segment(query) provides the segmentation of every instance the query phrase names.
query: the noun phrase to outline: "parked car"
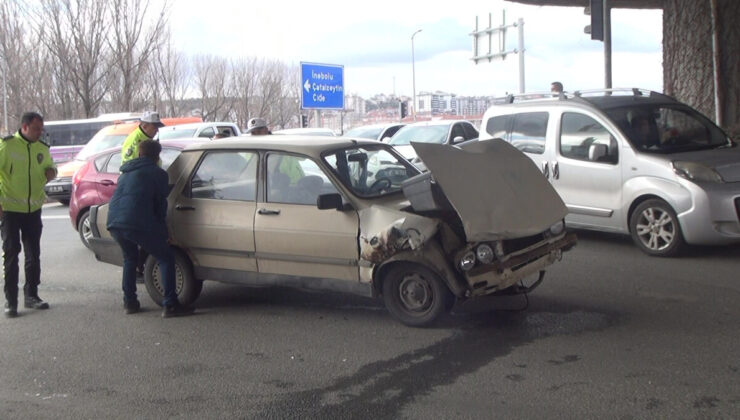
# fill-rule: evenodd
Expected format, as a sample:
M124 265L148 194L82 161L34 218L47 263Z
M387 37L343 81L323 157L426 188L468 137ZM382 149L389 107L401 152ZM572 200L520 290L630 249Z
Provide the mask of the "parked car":
M375 124L356 127L343 134L343 137L354 138L365 138L379 141L388 142L390 139L398 130L406 125L405 123L386 123L384 124Z
M77 231L83 244L88 247L91 234L89 211L92 206L108 203L117 185L117 181L120 174L121 158L121 145L90 156L86 160L84 164L76 172L73 177L73 185L69 209L70 222ZM204 138L185 138L187 139L161 140L162 150L160 157L162 168L167 169L185 146L204 141Z
M333 130L326 128L314 128L306 127L304 128L295 128L278 130L272 132L272 134L283 135L293 135L316 136L327 136L332 137L337 136Z
M47 197L58 201L65 205L69 205L72 188L72 178L75 172L85 163L87 158L92 155L103 150L113 147L121 146L126 137L140 125L138 121L134 122L129 122L112 124L102 128L86 143L73 159L59 166L56 178L46 184L44 188ZM175 118L162 118L162 122L166 125L172 125L201 119L198 117L177 117Z
M199 123L180 124L169 127L163 127L158 131L158 140L166 140L180 138L188 138L201 137L211 139L218 133L228 137L237 136L241 135L241 131L235 123L229 122L197 122Z
M501 138L511 143L529 156L549 179L568 207L567 224L572 227L628 234L642 251L655 256L679 255L685 244L722 244L740 241L740 148L716 125L691 107L663 94L636 89L571 93L558 98L512 101L508 104L491 106L484 115L481 139Z
M389 144L393 145L405 158L424 170L425 167L422 161L417 155L414 148L411 146L411 142L417 142L441 144L458 145L466 141L478 138L478 131L469 121L461 120L435 120L409 124L398 130L394 136L390 139Z
M423 175L393 148L377 141L305 136L262 136L218 140L191 146L182 152L168 170L173 187L168 199L168 227L176 252L177 294L181 303L192 304L199 295L205 279L254 285L282 285L335 290L382 297L391 314L402 323L414 326L428 325L453 305L454 301L492 294L529 292L541 282L546 267L557 261L575 242L575 236L564 231L565 207L555 191L528 158L506 142L471 142L466 149L438 144L416 144L417 151L432 171ZM120 250L106 229L107 205L91 208L90 218L93 234L89 244L99 260L122 265ZM160 305L162 300L160 274L153 257L146 262L144 277L149 296ZM540 275L528 288L520 284L522 278Z

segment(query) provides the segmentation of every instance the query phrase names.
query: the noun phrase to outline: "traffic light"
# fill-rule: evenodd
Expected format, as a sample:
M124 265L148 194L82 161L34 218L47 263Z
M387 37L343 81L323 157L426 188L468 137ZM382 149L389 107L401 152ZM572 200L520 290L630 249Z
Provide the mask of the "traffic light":
M408 103L406 102L401 102L400 105L400 115L401 119L405 118L408 114Z
M587 9L591 19L591 24L586 27L586 33L590 33L592 40L604 40L604 0L590 0L590 5Z
M308 127L308 115L303 114L299 117L301 117L301 127L304 128Z

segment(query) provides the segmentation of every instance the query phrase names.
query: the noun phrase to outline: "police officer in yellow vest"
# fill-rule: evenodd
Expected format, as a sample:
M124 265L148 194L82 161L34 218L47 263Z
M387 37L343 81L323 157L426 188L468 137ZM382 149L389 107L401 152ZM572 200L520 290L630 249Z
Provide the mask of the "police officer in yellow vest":
M122 164L138 157L138 144L145 140L152 140L157 133L159 128L164 126L157 112L145 112L141 117L139 127L132 132L125 140L122 147Z
M42 230L41 208L45 201L44 185L56 177L56 168L52 160L48 145L39 140L43 129L43 116L34 112L28 112L22 115L20 130L13 135L4 138L0 145L0 230L2 236L4 287L6 301L4 310L7 317L17 317L19 270L19 255L22 246L25 257L24 307L36 309L48 309L49 305L38 296L38 287L40 283L40 242Z

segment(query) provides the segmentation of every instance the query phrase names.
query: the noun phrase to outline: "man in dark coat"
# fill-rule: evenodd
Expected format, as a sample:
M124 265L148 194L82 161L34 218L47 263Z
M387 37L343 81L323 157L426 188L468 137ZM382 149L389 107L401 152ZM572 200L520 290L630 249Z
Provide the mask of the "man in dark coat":
M179 304L176 294L174 254L168 243L168 235L166 221L168 188L168 174L157 165L162 147L157 141L145 140L139 144L139 157L123 164L120 169L122 173L109 205L107 227L113 237L121 247L124 259L122 286L124 294L124 309L127 314L138 313L140 306L136 292L136 270L139 246L158 261L164 292L162 317L169 317L192 313L192 309Z

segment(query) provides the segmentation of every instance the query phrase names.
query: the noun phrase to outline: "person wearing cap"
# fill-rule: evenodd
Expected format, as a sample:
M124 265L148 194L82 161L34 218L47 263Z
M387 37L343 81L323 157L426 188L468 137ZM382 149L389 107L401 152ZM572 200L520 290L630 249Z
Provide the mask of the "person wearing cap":
M13 135L4 138L0 144L0 230L2 238L4 289L6 301L4 311L6 317L12 318L17 316L19 271L19 252L23 249L25 261L24 307L34 309L48 309L49 305L38 296L38 287L40 283L40 243L42 231L41 209L46 197L43 188L46 183L56 177L56 168L51 157L48 145L39 140L43 130L43 116L34 112L27 112L22 115L20 129Z
M265 135L272 134L269 129L266 122L263 118L253 118L249 120L247 130L246 132L252 135Z
M152 140L157 133L159 128L164 126L157 112L145 112L141 117L139 127L129 134L123 143L122 152L122 157L121 164L138 157L138 145L145 140Z

